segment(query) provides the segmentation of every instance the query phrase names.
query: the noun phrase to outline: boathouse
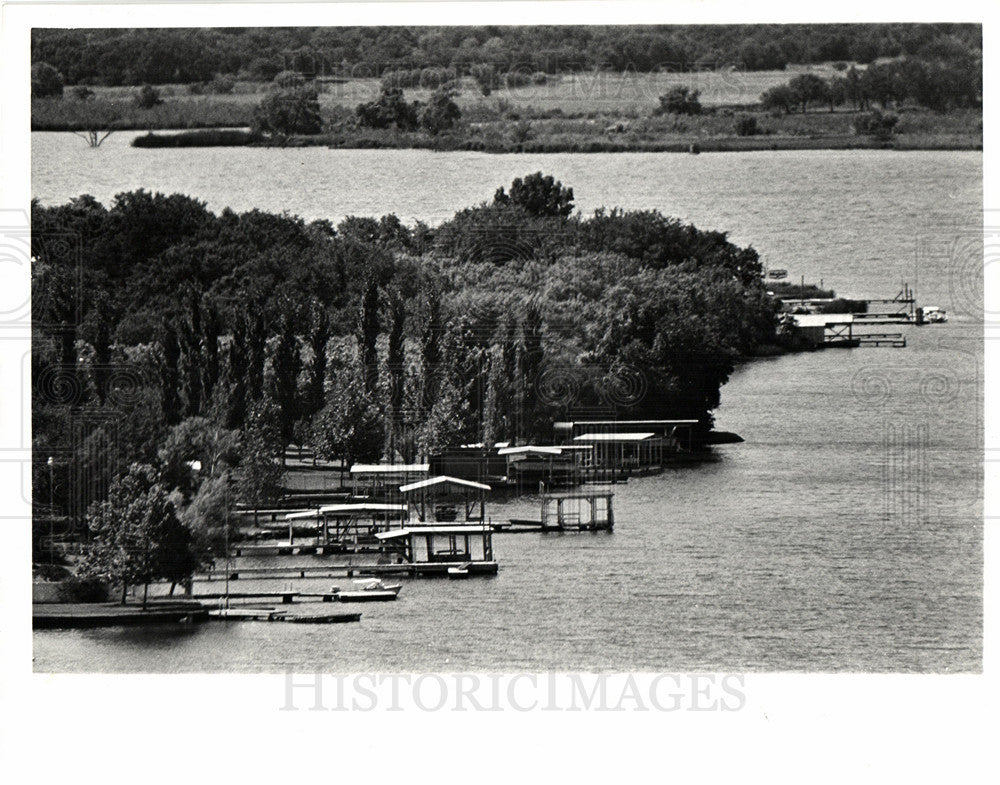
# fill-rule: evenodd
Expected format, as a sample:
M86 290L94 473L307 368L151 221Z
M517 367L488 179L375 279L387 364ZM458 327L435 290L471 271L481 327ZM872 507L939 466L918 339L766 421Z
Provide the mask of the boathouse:
M572 483L577 480L577 465L572 453L558 446L524 445L499 449L498 454L506 460L506 475L508 484L521 488L533 486L540 482L545 482L551 485Z
M543 493L541 505L541 531L564 530L589 531L606 530L610 531L614 528L613 491L593 489L586 491L550 494Z
M574 437L575 442L594 446L591 466L598 468L632 469L663 465L670 454L678 452L680 448L679 440L673 436L658 436L651 432L641 432L629 433L610 432L606 433L587 433Z
M506 460L498 454L498 447L486 448L482 443L451 448L429 456L430 475L447 476L489 484L503 482L506 475ZM506 447L508 443L498 443Z
M352 493L355 497L383 498L395 496L399 486L427 478L430 472L430 464L355 464L350 469Z
M694 419L650 419L648 420L594 420L558 421L553 424L554 440L558 445L577 443L575 437L591 434L616 434L647 433L657 437L676 440L678 451L690 451L692 447L692 430L699 422Z
M485 495L492 490L490 485L469 480L446 476L439 476L401 486L399 492L402 498L409 504L419 523L452 522L458 518L459 507L463 512L465 522L485 522Z
M493 551L491 527L486 525L435 525L414 527L380 533L376 535L389 562L398 562L411 566L413 573L431 575L446 575L448 567L460 564L467 566L468 572L475 574L496 574L498 567Z
M288 526L289 546L294 545L294 531L297 526L307 525L315 532L316 544L324 546L336 545L355 550L361 545L374 543L373 536L379 532L404 528L409 521L409 507L404 504L356 503L350 504L327 505L314 510L289 513L285 517Z

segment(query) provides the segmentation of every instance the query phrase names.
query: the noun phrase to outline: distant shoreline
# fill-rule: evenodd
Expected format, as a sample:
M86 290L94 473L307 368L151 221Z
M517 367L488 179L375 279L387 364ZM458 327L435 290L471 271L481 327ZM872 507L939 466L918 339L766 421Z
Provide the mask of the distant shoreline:
M974 151L983 149L981 138L955 134L917 134L898 137L888 141L853 135L780 136L764 135L747 137L723 136L715 138L677 137L661 140L634 140L610 138L542 139L514 142L486 140L465 135L433 136L418 134L372 135L362 134L325 134L313 136L293 136L282 139L268 139L247 131L196 130L168 134L151 132L132 140L132 146L141 148L168 149L196 147L273 147L280 148L325 147L332 149L420 149L442 152L479 152L497 154L597 153L641 152L654 153L683 153L879 149L907 151Z

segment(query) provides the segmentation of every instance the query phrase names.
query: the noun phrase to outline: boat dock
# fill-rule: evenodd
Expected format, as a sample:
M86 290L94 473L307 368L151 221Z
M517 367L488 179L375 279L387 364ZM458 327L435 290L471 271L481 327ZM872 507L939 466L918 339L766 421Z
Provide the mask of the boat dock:
M540 520L522 519L511 519L507 525L499 524L499 531L523 532L612 531L614 526L613 492L606 489L595 489L576 492L556 493L542 493Z
M360 622L361 613L357 613L291 614L287 611L265 608L256 609L235 607L237 608L221 608L208 611L208 617L214 620L252 622L250 621L320 624Z
M206 620L209 610L195 599L167 601L150 600L145 608L133 603L124 605L117 603L34 603L32 607L32 625L34 629L80 629L111 626L132 626Z

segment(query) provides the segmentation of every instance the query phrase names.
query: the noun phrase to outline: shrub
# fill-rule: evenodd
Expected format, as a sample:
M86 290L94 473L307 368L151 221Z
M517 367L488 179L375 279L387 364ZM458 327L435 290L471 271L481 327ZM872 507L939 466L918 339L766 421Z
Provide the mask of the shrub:
M229 94L233 92L235 85L235 80L229 76L220 74L215 77L210 84L211 91L216 94Z
M94 96L94 91L87 87L82 85L78 85L73 88L72 93L75 98L80 101L86 101L92 99Z
M416 129L418 122L418 103L407 103L400 88L386 86L384 82L378 100L361 104L356 107L355 113L359 124L366 127L380 129L388 128L394 126L400 130L408 131Z
M656 114L695 115L700 114L702 110L699 99L700 91L683 86L677 86L672 88L665 94L659 97L660 104L655 113Z
M277 74L272 81L273 85L279 89L284 90L292 89L300 87L305 84L305 79L297 72L285 70Z
M435 90L428 103L420 113L420 124L433 135L449 130L457 123L461 116L460 109L453 100L456 94L454 88L449 85L445 85Z
M274 93L263 99L254 112L252 127L253 131L281 135L304 134L318 134L322 128L322 121L319 110L318 96L315 91L303 88Z
M61 582L59 588L59 593L62 600L66 602L76 602L80 603L95 602L103 602L109 600L109 591L105 583L99 579L73 576Z
M64 82L62 74L54 67L48 63L40 62L31 67L31 94L33 98L62 96Z
M881 141L887 141L891 139L899 119L896 115L888 113L884 114L878 110L873 110L872 112L858 115L854 122L854 131L856 135L864 135L871 136Z
M163 103L163 101L158 90L146 83L135 95L135 105L141 109L150 109Z
M757 118L752 115L741 115L736 118L735 126L736 135L744 137L757 135L760 131L758 125Z

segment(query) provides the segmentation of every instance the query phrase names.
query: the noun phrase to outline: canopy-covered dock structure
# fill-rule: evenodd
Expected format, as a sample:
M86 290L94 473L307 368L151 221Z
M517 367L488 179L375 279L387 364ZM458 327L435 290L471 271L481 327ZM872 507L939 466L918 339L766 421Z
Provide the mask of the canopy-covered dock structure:
M398 486L425 479L430 475L430 464L354 464L350 469L352 494L356 497L394 499L398 494Z
M578 491L550 493L543 488L540 506L540 520L511 519L507 530L514 532L520 531L524 532L537 531L549 532L556 531L611 531L614 527L613 492L606 488L596 488Z
M328 549L333 546L334 550L357 550L365 545L376 544L373 538L376 533L405 527L409 519L409 507L403 504L365 503L327 505L317 509L290 513L285 516L289 539L287 545L294 546L295 530L307 529L312 532L315 545Z
M491 486L484 483L448 476L438 476L404 485L399 488L400 495L407 502L419 523L442 523L456 521L460 507L465 522L484 522L486 518L485 509L485 498L487 493L491 491Z
M553 424L554 440L558 445L578 443L577 437L586 435L603 434L632 434L641 433L650 434L654 437L670 440L670 444L675 446L675 451L691 451L693 429L699 422L695 419L649 419L647 420L592 420L558 421Z
M550 485L561 484L571 484L579 481L577 456L580 454L572 450L567 450L560 446L542 445L524 445L499 449L497 454L506 460L506 473L508 484L521 488L537 485L541 481Z
M497 574L498 568L493 551L491 527L486 525L437 525L412 527L376 534L390 565L378 567L379 572L394 571L409 572L416 575L447 575L448 568L462 565L471 574Z

